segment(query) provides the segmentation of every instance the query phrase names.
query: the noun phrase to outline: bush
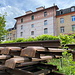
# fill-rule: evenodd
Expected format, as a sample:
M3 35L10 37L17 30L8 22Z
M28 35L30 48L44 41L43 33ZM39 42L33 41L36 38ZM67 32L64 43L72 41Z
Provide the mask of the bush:
M74 38L73 37L75 36L69 35L61 35L61 34L57 37L60 39L61 43L62 44L67 45L65 44L70 44L74 42Z
M35 38L37 41L41 41L50 40L58 40L60 39L56 36L48 35L41 35Z
M9 40L11 41L6 41L2 42L2 44L5 43L14 43L16 41L13 40Z
M34 38L30 37L23 42L26 42L35 41Z
M52 59L49 64L57 65L58 68L60 73L62 73L66 75L75 75L75 61L71 60L74 58L72 58L72 54L65 52L64 51L63 56L61 59L62 59L62 68L61 65L60 59Z
M48 35L41 35L39 36L34 38L30 37L27 39L23 38L19 38L15 40L13 40L2 42L3 43L9 43L22 42L26 42L35 41L39 41L52 40L56 40L60 39L56 36Z
M13 41L15 42L23 42L27 39L23 38L19 38L15 40Z
M30 37L27 39L23 38L19 38L15 40L13 40L2 42L3 43L8 43L21 42L26 42L35 41L39 41L52 40L60 40L61 41L61 45L71 44L75 43L75 34L68 36L70 35L62 35L60 34L59 36L55 36L44 34L46 35L41 35L34 38Z

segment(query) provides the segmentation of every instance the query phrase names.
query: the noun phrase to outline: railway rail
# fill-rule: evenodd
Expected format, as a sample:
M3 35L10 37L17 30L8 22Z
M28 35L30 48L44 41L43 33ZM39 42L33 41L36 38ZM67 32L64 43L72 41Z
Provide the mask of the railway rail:
M58 40L53 40L49 41L45 41L31 42L16 43L0 44L0 51L1 49L0 58L0 63L1 61L0 66L1 64L0 69L0 75L65 75L60 73L54 72L59 70L58 69L57 66L45 63L48 62L45 60L51 60L49 59L58 58L56 57L61 58L62 56L62 51L63 53L62 49L57 49L62 46L60 46L60 41ZM7 58L8 55L11 57ZM15 65L14 67L12 66ZM5 56L6 58L4 58Z

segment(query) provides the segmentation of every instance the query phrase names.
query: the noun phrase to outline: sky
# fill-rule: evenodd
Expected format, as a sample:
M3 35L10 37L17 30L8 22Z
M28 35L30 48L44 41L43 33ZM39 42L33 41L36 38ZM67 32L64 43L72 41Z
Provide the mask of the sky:
M35 9L42 6L46 6L44 7L47 8L53 6L54 2L56 6L57 5L59 7L59 11L61 9L69 8L67 7L75 6L75 0L0 0L0 14L4 15L6 13L7 16L5 16L6 22L6 29L8 29L14 27L16 20L14 18L24 15L25 15L25 12L31 10L34 12L37 10Z

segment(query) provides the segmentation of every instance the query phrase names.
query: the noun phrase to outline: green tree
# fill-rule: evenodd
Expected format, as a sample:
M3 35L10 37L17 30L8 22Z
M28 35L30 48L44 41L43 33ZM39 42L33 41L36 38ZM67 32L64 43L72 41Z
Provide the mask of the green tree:
M0 15L0 44L2 40L4 40L3 36L7 33L7 30L5 28L6 25L5 22L6 24L5 15Z

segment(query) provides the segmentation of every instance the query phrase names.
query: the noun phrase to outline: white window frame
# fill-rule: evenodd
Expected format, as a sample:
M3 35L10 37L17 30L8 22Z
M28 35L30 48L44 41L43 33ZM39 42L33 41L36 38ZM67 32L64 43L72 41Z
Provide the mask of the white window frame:
M47 25L48 23L48 21L46 19L44 22L44 25Z
M72 12L75 10L73 6L71 9Z
M64 23L64 18L60 18L60 23Z
M62 27L60 27L60 32L63 33L64 31L64 26Z
M23 25L21 25L21 31L23 29Z
M72 25L72 31L75 31L75 25Z
M44 34L47 34L48 32L48 28L44 28Z
M75 21L75 16L72 16L72 21Z
M31 28L34 28L34 24L33 25L32 23Z
M31 31L31 35L34 35L34 31Z
M22 37L23 36L23 32L20 32L20 36Z

